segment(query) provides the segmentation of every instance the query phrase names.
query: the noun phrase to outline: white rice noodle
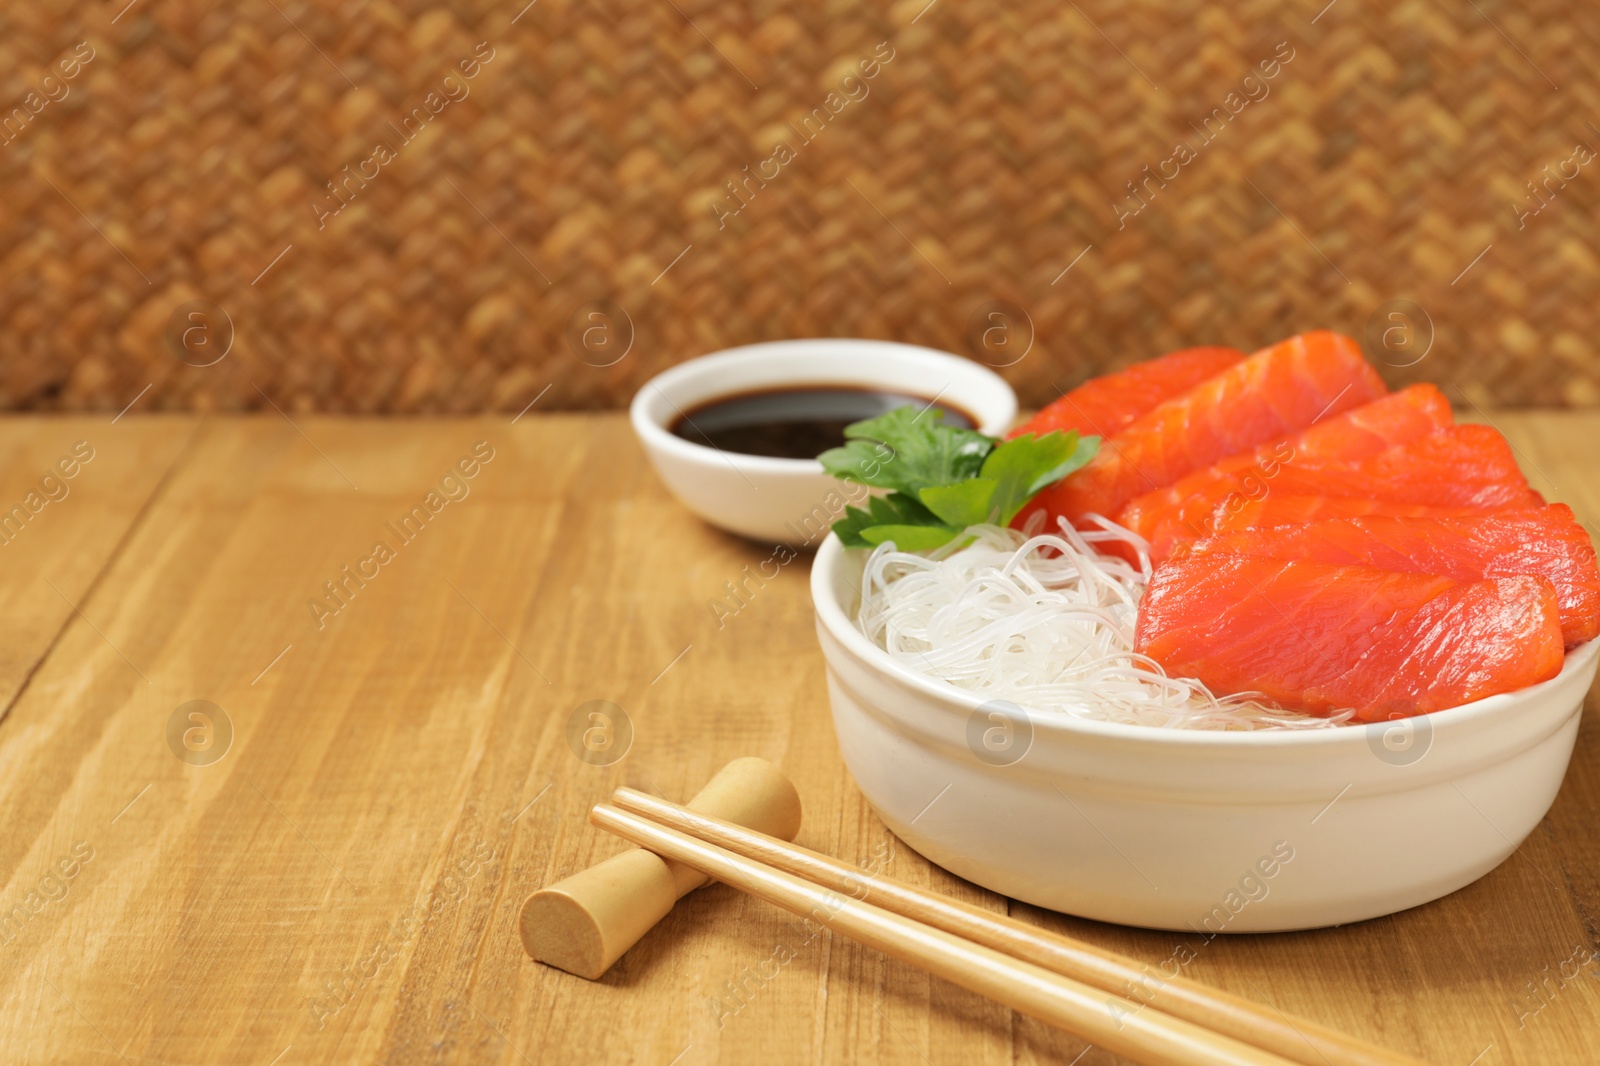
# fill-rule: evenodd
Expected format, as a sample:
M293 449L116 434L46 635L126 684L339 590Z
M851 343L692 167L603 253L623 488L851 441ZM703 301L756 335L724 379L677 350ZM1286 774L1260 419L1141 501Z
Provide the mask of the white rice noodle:
M874 549L865 566L858 624L866 635L911 670L988 698L1008 700L1028 712L1057 712L1088 719L1164 728L1210 729L1315 728L1339 724L1350 716L1313 717L1278 709L1257 692L1216 697L1197 680L1169 677L1158 663L1132 650L1137 607L1152 574L1146 541L1103 517L1090 515L1095 529L1081 530L1061 521L1058 534L1043 534L1037 521L1025 532L993 526L975 526L945 549L926 555L898 552L889 543ZM1138 565L1096 550L1095 546L1119 541L1135 548Z

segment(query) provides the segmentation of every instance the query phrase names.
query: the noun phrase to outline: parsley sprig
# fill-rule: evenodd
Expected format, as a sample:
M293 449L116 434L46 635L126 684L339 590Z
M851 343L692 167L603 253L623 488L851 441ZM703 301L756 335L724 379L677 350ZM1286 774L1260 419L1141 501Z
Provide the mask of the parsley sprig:
M905 406L845 428L846 443L817 457L833 477L891 491L868 499L866 508L849 507L833 528L846 547L872 547L892 540L901 551L926 551L948 544L969 526L984 523L1007 525L1035 494L1088 463L1097 452L1100 438L1056 431L1001 441L974 431L944 424L942 410Z

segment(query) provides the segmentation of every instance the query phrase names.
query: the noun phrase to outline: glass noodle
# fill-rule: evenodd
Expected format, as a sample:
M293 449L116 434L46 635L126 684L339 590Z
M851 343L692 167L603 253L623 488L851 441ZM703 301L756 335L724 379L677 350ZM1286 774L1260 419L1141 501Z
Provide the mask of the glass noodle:
M1099 528L1079 531L1062 521L1058 534L1043 534L1037 521L1025 532L993 526L974 526L950 547L928 554L902 553L886 543L873 551L865 566L858 626L909 670L990 699L1005 699L1030 712L1050 712L1131 725L1199 729L1320 728L1342 723L1350 712L1328 719L1277 709L1257 692L1216 697L1197 680L1169 677L1156 662L1132 651L1137 608L1152 573L1145 540L1099 516L1090 516ZM1136 549L1138 565L1095 550L1094 545L1120 541Z

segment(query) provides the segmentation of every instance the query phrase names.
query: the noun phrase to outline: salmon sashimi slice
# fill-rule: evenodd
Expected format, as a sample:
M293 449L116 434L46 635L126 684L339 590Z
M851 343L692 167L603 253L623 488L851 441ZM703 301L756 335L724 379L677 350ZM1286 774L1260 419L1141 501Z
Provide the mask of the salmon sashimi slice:
M1330 331L1316 331L1296 336L1259 351L1140 416L1104 442L1092 462L1034 497L1012 523L1020 529L1034 513L1043 511L1051 523L1061 516L1075 523L1091 512L1111 519L1136 495L1168 486L1186 474L1304 428L1321 419L1367 404L1388 391L1374 370L1365 362L1355 341Z
M1283 464L1299 462L1320 463L1355 460L1378 454L1397 444L1425 436L1452 424L1451 406L1441 391L1431 384L1417 384L1333 418L1327 418L1298 433L1184 476L1172 485L1134 498L1115 518L1118 523L1144 537L1150 543L1152 560L1166 558L1175 542L1208 535L1216 507L1232 494L1246 500L1260 497Z
M1393 447L1379 454L1347 463L1286 464L1264 488L1267 494L1362 497L1435 507L1462 507L1486 510L1535 507L1544 502L1528 485L1506 440L1492 427L1481 425L1456 425ZM1237 494L1226 499L1214 511L1215 529L1248 501Z
M1335 702L1357 706L1357 720L1370 721L1410 717L1514 691L1555 677L1562 670L1564 656L1555 589L1542 577L1523 575L1460 584L1432 600L1402 625L1393 626L1381 641L1332 683L1308 690L1308 699L1323 705Z
M1600 635L1600 570L1590 538L1567 505L1556 504L1534 509L1445 518L1401 517L1377 515L1329 520L1299 527L1235 531L1193 543L1189 549L1198 553L1215 552L1446 576L1460 582L1524 575L1542 576L1555 587L1564 643L1568 648Z
M1262 498L1247 501L1236 509L1220 508L1214 520L1214 532L1299 525L1336 518L1350 518L1371 515L1444 518L1496 512L1495 508L1459 507L1437 507L1368 498L1285 494L1273 493Z
M1041 435L1053 431L1075 431L1082 435L1109 437L1141 415L1168 399L1183 393L1243 359L1244 353L1228 347L1195 347L1174 352L1135 364L1124 370L1096 377L1064 394L1007 435L1009 439L1025 434Z
M1373 721L1424 713L1519 689L1553 677L1563 666L1563 646L1556 592L1547 579L1529 575L1462 582L1443 576L1210 552L1180 554L1158 566L1139 608L1134 646L1174 675L1197 679L1217 694L1258 692L1284 707L1324 716L1352 707L1358 720Z

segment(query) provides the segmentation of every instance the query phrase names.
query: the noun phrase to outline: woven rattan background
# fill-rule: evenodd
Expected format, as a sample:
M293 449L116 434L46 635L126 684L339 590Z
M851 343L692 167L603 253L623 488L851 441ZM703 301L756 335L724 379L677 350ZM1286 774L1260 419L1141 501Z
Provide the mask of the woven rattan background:
M809 335L885 337L963 352L999 364L1033 404L1092 373L1187 343L1223 342L1249 348L1312 325L1392 337L1390 380L1438 379L1482 405L1600 403L1595 203L1600 182L1600 6L1588 0L1311 0L1289 3L915 0L859 4L745 0L509 0L434 6L390 0L108 0L104 3L7 3L0 11L0 255L0 407L46 409L245 409L441 412L619 405L662 365L731 344ZM1387 300L1419 305L1391 319ZM1432 347L1413 363L1431 321Z

